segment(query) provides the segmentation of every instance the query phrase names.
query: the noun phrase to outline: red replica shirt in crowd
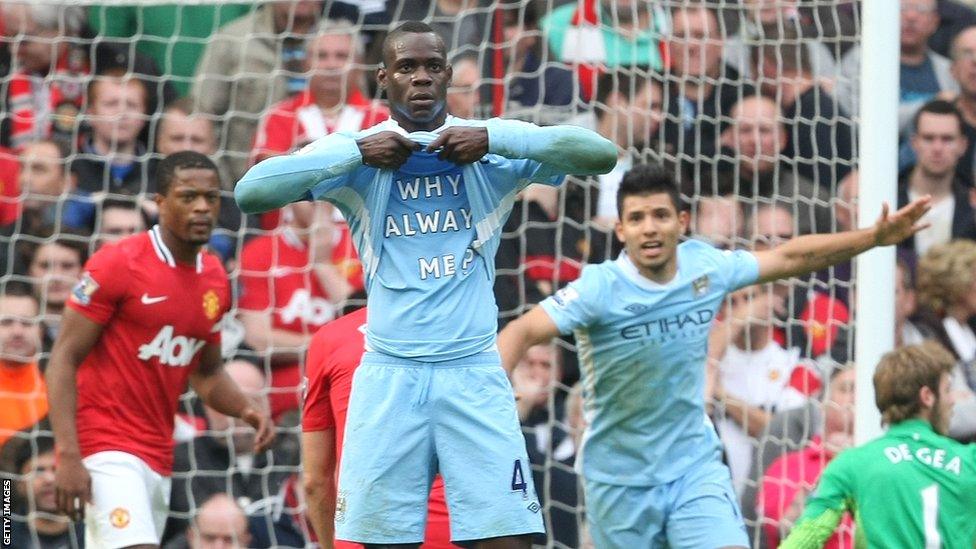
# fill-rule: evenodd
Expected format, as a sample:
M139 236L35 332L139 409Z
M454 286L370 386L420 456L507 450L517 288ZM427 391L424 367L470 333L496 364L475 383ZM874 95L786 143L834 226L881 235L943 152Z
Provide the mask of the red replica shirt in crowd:
M79 368L77 374L77 427L82 456L110 450L127 452L138 457L159 474L169 476L172 468L174 419L180 394L185 390L189 375L198 365L202 348L207 344L220 344L219 324L230 305L230 289L227 275L218 258L210 253L200 253L194 265L177 263L162 239L158 228L104 246L88 260L85 271L67 305L103 327L102 335Z
M363 330L366 322L367 308L362 308L330 323L316 333L309 346L306 364L308 383L302 422L303 431L310 432L334 428L336 435L336 464L340 462L344 432L353 375L361 360L365 345ZM437 475L432 486L429 499L427 527L423 549L446 549L457 547L450 543L449 521L442 478ZM359 548L359 544L337 542L336 548Z
M336 316L336 310L309 264L309 250L293 231L287 228L279 234L260 236L247 243L241 253L240 293L238 308L249 311L268 311L272 316L272 327L300 334L312 334ZM299 406L298 388L301 383L300 365L296 364L277 364L271 372L271 387L282 390L269 395L272 417L277 418L283 413ZM332 262L356 290L363 288L362 271L347 226L337 223L332 258Z
M252 311L273 310L272 327L299 333L313 333L336 316L335 309L311 268L308 247L289 228L276 235L266 235L255 238L245 245L241 253L241 293L238 305L240 309ZM355 289L363 289L362 268L358 259L347 228L342 224L336 226L336 242L333 247L332 262Z
M383 105L366 100L358 90L350 94L346 105L339 110L335 117L327 118L316 104L310 92L306 91L275 104L257 131L254 154L258 160L270 155L287 153L317 139L338 131L354 132L365 129L385 120L389 117L389 111Z

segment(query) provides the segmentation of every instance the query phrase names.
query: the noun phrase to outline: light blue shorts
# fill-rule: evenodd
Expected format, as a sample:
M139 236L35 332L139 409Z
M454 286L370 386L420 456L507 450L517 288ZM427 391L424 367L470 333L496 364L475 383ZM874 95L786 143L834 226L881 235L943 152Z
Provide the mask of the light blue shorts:
M434 475L439 472L444 480L453 542L544 532L543 519L531 475L524 439L517 416L513 390L495 351L452 361L427 363L367 352L354 377L345 431L336 512L336 538L347 541L382 544L419 543L424 539L428 494Z
M602 549L658 548L667 547L674 549L712 549L730 546L749 547L749 542L739 507L732 486L728 467L716 460L710 460L671 483L650 487L621 486L589 481L585 482L587 519L595 547Z

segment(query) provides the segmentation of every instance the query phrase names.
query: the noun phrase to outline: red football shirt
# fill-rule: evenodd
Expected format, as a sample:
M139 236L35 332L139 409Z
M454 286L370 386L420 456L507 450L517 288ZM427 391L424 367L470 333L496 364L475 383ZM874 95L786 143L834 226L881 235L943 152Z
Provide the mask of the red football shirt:
M277 235L265 235L254 238L243 247L240 259L241 272L240 277L241 293L238 304L239 309L253 311L271 310L273 314L272 324L274 328L300 333L313 333L336 316L335 309L311 268L308 248L291 230L286 229ZM348 229L342 224L336 226L337 241L333 247L332 262L356 290L363 288L361 265L356 255Z
M387 119L390 113L385 106L365 99L358 90L350 94L346 105L341 108L333 118L327 118L316 104L310 92L305 91L275 104L260 126L255 138L254 154L255 158L262 158L270 155L287 153L317 139L338 131L353 132L368 128Z
M205 344L220 344L219 323L230 306L230 290L227 275L218 258L211 253L200 253L194 265L177 263L160 236L158 226L149 231L104 246L87 261L86 269L67 305L103 327L102 335L77 371L77 429L82 456L112 450L127 452L138 457L159 474L169 476L172 468L174 419L180 395L186 388L189 375L197 366Z
M241 253L240 293L238 306L241 310L256 311L269 311L272 316L272 327L300 334L312 334L336 316L336 311L311 268L308 247L287 227L281 234L260 236L247 243ZM299 407L298 388L301 382L301 372L298 364L276 364L271 373L271 386L282 391L274 391L269 397L272 417L276 418L286 411ZM363 288L362 269L346 225L337 223L332 258L332 262L356 290Z
M303 431L311 432L335 428L336 438L337 464L341 459L341 452L353 375L361 360L365 345L363 329L366 323L367 309L363 308L329 323L315 334L308 349L306 368L308 383L302 418ZM448 549L456 547L450 543L450 529L443 480L437 475L432 486L429 499L427 527L423 549ZM337 542L337 548L359 548L359 544Z

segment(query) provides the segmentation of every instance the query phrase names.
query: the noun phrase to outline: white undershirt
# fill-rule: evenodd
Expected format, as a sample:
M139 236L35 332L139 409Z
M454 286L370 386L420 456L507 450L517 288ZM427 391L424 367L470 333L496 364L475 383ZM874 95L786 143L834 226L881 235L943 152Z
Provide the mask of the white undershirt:
M932 202L930 210L921 218L920 222L928 222L932 226L915 234L915 244L917 256L922 256L931 247L938 244L946 243L951 240L953 218L956 205L954 196L950 195L936 202ZM914 201L922 196L909 190L909 200Z

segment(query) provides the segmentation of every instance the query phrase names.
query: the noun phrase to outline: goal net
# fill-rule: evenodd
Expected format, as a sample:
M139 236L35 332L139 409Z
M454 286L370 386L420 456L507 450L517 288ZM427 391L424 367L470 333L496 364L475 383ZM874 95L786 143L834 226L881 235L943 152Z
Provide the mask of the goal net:
M305 348L317 328L346 309L365 303L362 282L341 215L325 209L243 217L232 200L233 183L259 158L294 151L316 135L363 124L363 111L316 111L314 99L300 101L317 74L306 63L306 38L317 35L316 2L147 2L5 2L0 11L0 146L0 265L6 289L21 283L38 298L38 372L45 366L67 291L81 274L80 263L106 240L154 217L152 172L165 150L191 146L199 122L224 180L223 213L211 247L223 258L234 288L233 313L223 326L226 358L251 362L264 374L269 399L278 416L279 442L267 457L250 458L234 449L247 443L232 422L214 422L191 391L183 396L177 434L182 454L173 478L181 502L168 535L179 535L200 509L202 494L226 492L241 502L271 546L303 546L310 529L304 519L299 443ZM692 237L725 249L763 249L800 234L850 229L856 193L856 54L861 31L857 3L847 0L658 0L439 0L327 0L318 4L330 17L348 19L359 38L351 65L324 73L343 82L341 103L363 105L382 98L374 81L383 35L400 20L427 20L444 39L455 70L449 108L461 117L503 116L544 124L577 124L597 130L620 148L617 167L604 177L571 177L558 189L531 186L514 205L497 258L496 294L501 326L578 277L584 265L615 259L622 248L615 235L616 191L626 170L642 162L657 162L680 182ZM778 458L820 443L825 414L850 415L850 403L828 391L852 357L852 268L844 264L821 273L736 293L719 314L720 349L706 367L707 410L719 433L754 547L765 546L788 529L828 454L802 464ZM547 547L590 547L581 480L573 470L589 411L573 340L569 336L540 351L538 362L521 364L512 375L548 534L536 542ZM4 475L18 487L14 521L53 517L29 487L48 426L10 418ZM95 105L93 78L124 90L133 81L139 81L135 113ZM20 470L10 461L24 443L34 449ZM23 403L33 397L0 387L0 400ZM176 145L163 141L167 123L185 133ZM340 267L325 279L308 257ZM139 213L117 225L111 208Z

